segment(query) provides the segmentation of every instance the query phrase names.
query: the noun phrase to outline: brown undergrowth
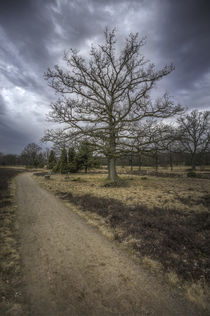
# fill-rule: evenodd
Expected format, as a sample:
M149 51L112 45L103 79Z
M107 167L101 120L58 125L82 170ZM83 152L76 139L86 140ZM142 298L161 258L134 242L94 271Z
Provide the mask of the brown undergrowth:
M73 195L72 193L58 192L60 197L80 207L83 211L87 210L96 213L105 218L107 222L114 228L122 228L123 233L118 234L116 230L115 238L121 242L128 241L131 236L133 240L132 247L138 251L141 255L146 256L159 261L165 269L167 271L173 270L185 280L204 280L210 283L210 276L208 256L209 252L209 247L208 238L210 231L210 217L208 212L197 213L193 212L184 213L173 209L154 208L153 210L149 210L145 205L136 205L135 207L127 206L118 200L114 199L99 198L89 194L81 195Z
M21 171L13 168L0 168L0 315L23 315L23 305L21 289L20 259L18 245L17 225L16 214L16 207L14 204L15 187L11 180Z

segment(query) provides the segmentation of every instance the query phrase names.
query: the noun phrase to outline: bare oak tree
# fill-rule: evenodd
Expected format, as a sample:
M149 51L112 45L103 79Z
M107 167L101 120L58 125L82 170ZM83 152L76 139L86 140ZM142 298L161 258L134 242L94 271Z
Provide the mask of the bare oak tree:
M189 114L183 116L178 119L178 129L177 127L178 138L180 142L184 152L189 153L191 157L191 165L193 170L197 169L196 168L196 160L198 154L202 154L206 152L210 149L210 111L198 111L194 110Z
M135 135L131 135L129 132L130 125L134 122L144 122L146 118L167 118L175 114L180 110L179 106L175 106L166 94L152 103L149 93L157 81L170 73L174 69L173 65L167 66L160 70L156 70L154 65L145 60L144 56L139 53L144 44L144 40L138 40L138 35L131 34L126 40L124 47L120 50L118 49L115 29L110 32L106 29L104 45L92 46L89 56L89 60L82 57L77 51L73 50L64 54L64 60L67 65L68 69L63 69L57 65L52 69L49 68L45 76L49 84L60 96L56 103L51 105L52 110L49 115L49 119L59 123L63 123L64 127L63 131L64 137L77 137L81 140L83 137L96 146L97 150L104 154L107 158L108 162L108 178L114 181L117 177L116 166L116 159L129 143L128 139L134 139ZM48 130L44 138L45 141L54 141L58 136L57 132L52 130Z

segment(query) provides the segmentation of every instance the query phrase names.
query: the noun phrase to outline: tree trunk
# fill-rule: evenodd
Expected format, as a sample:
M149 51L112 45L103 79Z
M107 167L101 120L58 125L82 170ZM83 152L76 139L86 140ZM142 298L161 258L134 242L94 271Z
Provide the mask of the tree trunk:
M108 163L108 179L112 181L116 181L118 177L117 175L116 166L116 155L115 157L116 151L116 133L114 127L114 123L112 117L110 119L110 131L109 146Z
M140 153L139 158L139 173L141 171L142 163L142 158Z
M204 152L200 152L200 164L199 162L200 166L200 170L203 171L205 170L205 153Z
M133 158L131 156L130 161L130 172L133 173Z
M192 170L195 171L196 169L196 155L194 154L193 153L191 162L192 168Z
M108 160L108 179L114 181L118 178L118 177L116 169L116 160L115 158L111 158L109 159Z
M109 180L111 176L110 173L110 159L108 156L107 160L107 164L108 174L108 178Z
M156 150L155 155L155 169L157 173L158 171L158 154Z
M173 170L173 158L171 150L169 154L170 166L172 172Z

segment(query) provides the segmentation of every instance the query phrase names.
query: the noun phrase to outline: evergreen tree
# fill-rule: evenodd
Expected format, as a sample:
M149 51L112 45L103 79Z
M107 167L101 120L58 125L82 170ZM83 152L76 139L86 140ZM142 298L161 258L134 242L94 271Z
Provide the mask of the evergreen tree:
M88 168L95 167L98 163L97 164L97 159L93 156L93 152L92 148L88 142L84 141L85 142L82 142L79 148L79 150L77 156L77 161L78 167L79 169L84 168L86 173L87 173Z
M59 171L62 173L67 173L68 171L68 167L67 156L67 152L65 148L65 146L62 151L61 156L59 162Z
M56 158L55 153L52 149L50 152L50 154L48 160L48 167L47 165L48 169L52 169L56 166L57 162Z
M77 157L75 149L72 147L70 147L68 153L68 168L69 172L72 172L73 173L78 171L78 168Z

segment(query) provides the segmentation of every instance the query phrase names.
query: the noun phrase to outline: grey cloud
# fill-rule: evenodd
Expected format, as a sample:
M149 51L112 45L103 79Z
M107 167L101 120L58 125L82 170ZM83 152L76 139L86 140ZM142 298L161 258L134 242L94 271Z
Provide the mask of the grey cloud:
M101 42L105 25L111 28L116 26L119 31L118 35L120 39L124 38L127 32L139 32L140 36L148 35L148 42L144 49L145 55L159 66L173 61L177 69L157 86L158 92L167 89L169 93L174 96L174 100L186 105L199 107L206 106L210 100L209 89L210 76L207 75L210 70L209 48L210 44L209 38L210 22L210 3L206 0L178 0L174 1L162 0L63 0L7 0L0 3L0 90L4 87L10 91L15 91L14 87L20 87L27 91L25 95L31 97L24 101L23 114L18 116L19 111L12 115L5 100L0 96L0 118L4 118L4 123L0 128L0 143L4 145L5 151L14 148L13 152L19 151L18 147L24 146L28 142L37 141L43 128L43 114L46 110L46 103L54 98L54 92L47 87L47 83L43 79L43 73L50 67L61 60L64 50L71 48L86 49L88 44L94 41ZM31 116L35 125L34 129L29 136L26 129L27 123L24 119L24 107L31 111ZM12 105L13 109L20 107L21 98L15 100L16 104Z
M0 120L1 118L1 116L5 114L6 112L6 106L3 99L1 95L0 96ZM1 124L1 121L0 122Z
M39 64L44 62L49 57L46 49L45 48L45 41L46 37L52 35L52 23L48 15L48 5L49 1L39 1L25 0L18 1L9 0L0 2L0 24L5 31L8 37L19 49L20 54L24 55L24 58L32 62L36 60Z
M158 48L163 56L169 56L174 62L176 66L175 74L177 87L192 87L194 81L197 81L204 74L210 70L210 61L209 57L210 41L209 30L210 32L210 2L205 0L187 0L183 1L179 0L175 1L168 1L164 0L165 5L160 12L160 25L159 30L162 34L160 44Z
M15 128L11 125L4 122L0 122L0 152L5 153L20 153L23 148L27 143L31 141L29 136Z
M20 127L14 119L10 119L5 116L4 115L3 120L0 120L0 152L5 153L15 153L19 154L28 143L34 142L39 143L41 137L43 132L42 130L38 130L34 128L35 127L29 128L23 127L23 129L20 129ZM23 119L22 124L24 124L24 120Z
M0 53L1 60L0 64L1 70L1 76L8 80L11 84L33 90L39 93L44 93L43 90L46 90L46 95L49 95L49 90L44 85L43 74L47 67L51 57L46 47L46 43L47 39L53 36L53 24L50 19L48 11L53 3L53 1L15 1L9 0L0 2L0 26L3 30L0 34L2 36L1 40ZM10 66L10 65L14 66L11 72L7 69L6 65ZM2 67L2 63L5 65Z
M28 89L26 88L33 89L38 89L39 87L37 81L28 74L22 72L21 69L21 68L12 69L11 71L4 68L0 66L1 74L5 78L12 84L16 86L18 86Z
M117 1L109 0L100 0L84 1L80 0L66 1L59 0L57 6L57 11L54 12L54 17L57 24L62 28L63 34L63 42L66 48L74 47L81 48L85 45L85 41L94 39L96 36L99 40L103 37L103 33L106 26L111 28L121 26L117 24L123 22L123 17L120 17L120 13L123 7L124 9L124 13L128 12L128 10L135 8L135 6L139 9L140 5L145 1L141 0L115 0Z

